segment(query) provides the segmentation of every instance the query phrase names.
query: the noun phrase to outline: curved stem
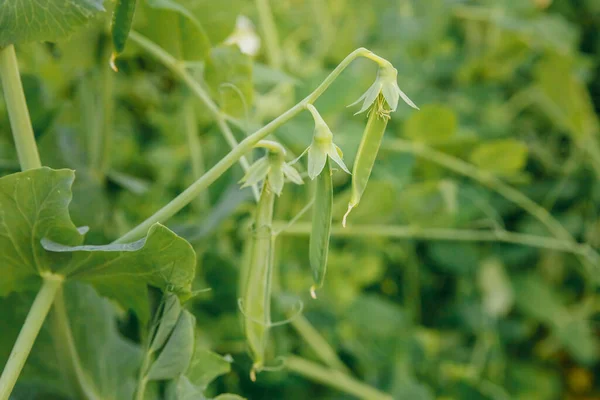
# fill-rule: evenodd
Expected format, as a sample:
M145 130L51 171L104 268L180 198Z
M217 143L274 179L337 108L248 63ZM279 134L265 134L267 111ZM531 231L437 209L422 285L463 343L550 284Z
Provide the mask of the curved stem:
M296 356L288 356L285 363L287 369L292 372L302 376L313 381L318 382L362 399L377 400L392 400L392 396L382 392L347 375L342 372L326 368L318 364Z
M411 153L443 166L453 171L470 178L493 190L508 200L518 205L544 225L550 233L558 239L568 242L572 248L576 248L581 247L569 232L565 229L561 223L557 220L544 208L519 191L506 184L492 174L481 170L470 164L457 158L438 151L420 143L414 143L400 139L395 139L386 142L387 148L396 151ZM588 247L585 253L576 253L579 257L583 265L587 267L588 265L585 261L590 261L592 265L599 266L598 260L600 256Z
M227 123L224 115L205 90L186 70L181 62L157 45L142 35L132 30L129 35L129 39L136 43L147 51L161 62L184 82L202 102L215 120L226 141L233 149L239 144ZM249 169L249 164L246 158L243 156L239 158L239 162L245 172ZM255 199L258 199L259 195L258 189L255 184L252 188Z
M31 350L37 336L49 311L57 292L63 284L63 277L59 275L48 274L44 279L40 290L37 294L14 345L0 378L0 400L7 400L11 393Z
M101 398L85 373L82 366L75 344L67 314L62 287L57 290L54 302L54 307L51 320L53 331L53 339L59 360L63 361L63 366L70 375L69 380L76 384L76 390L80 397L89 400L101 400Z
M223 158L205 174L174 199L140 224L117 240L116 243L124 243L138 239L144 236L149 228L156 222L163 222L174 215L193 200L196 196L215 181L237 161L260 141L304 110L307 104L312 104L331 84L354 59L372 54L368 49L359 48L347 56L325 79L312 93L281 115L266 125L247 137L236 146ZM133 32L133 37L139 40L141 36Z
M586 257L591 261L598 262L597 253L594 257L594 251L587 245L560 239L512 232L501 230L494 231L438 228L423 228L415 226L367 225L352 225L345 228L337 226L332 227L331 234L340 237L384 237L402 239L416 239L450 241L499 242L522 245L532 247L556 250ZM280 235L309 235L311 231L311 224L304 222L298 222L290 227L286 221L276 221L272 224L274 229L287 226L285 230L278 231Z
M20 165L23 170L33 169L41 167L41 163L35 140L32 126L20 76L18 66L14 45L10 45L0 50L0 76L14 140Z

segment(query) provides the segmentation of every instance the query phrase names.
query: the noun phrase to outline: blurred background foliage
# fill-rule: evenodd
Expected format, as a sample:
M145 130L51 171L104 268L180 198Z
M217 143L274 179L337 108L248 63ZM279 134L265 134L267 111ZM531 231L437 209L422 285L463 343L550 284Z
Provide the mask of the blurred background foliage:
M397 399L600 399L598 257L592 248L600 248L600 1L592 0L369 0L271 0L277 36L264 32L256 1L242 0L176 0L188 10L182 14L169 1L151 0L139 3L133 28L183 62L229 118L238 141L303 98L352 50L363 46L390 60L397 67L399 86L422 108L419 112L402 105L392 118L367 191L345 231L335 227L326 282L316 301L309 298L311 279L308 263L308 215L278 237L275 308L278 319L285 319L299 299L304 303L304 318L273 330L270 358L295 354L317 361L325 350L307 344L306 321L313 325L357 378ZM30 112L44 165L77 169L71 213L76 225L90 225L89 242L107 243L136 225L184 189L230 150L211 114L178 77L132 40L117 61L118 74L107 68L110 48L108 13L67 40L55 43L21 45L17 48ZM213 382L208 393L232 392L251 399L343 399L352 397L284 370L262 373L255 384L247 378L250 364L238 318L237 283L241 254L254 202L250 190L237 190L242 171L238 164L168 224L190 241L198 254L198 288L212 288L189 305L197 320L197 332L202 343L218 353L233 355L232 371ZM345 108L373 82L377 68L367 60L354 62L316 103L351 166L366 119ZM277 131L275 136L296 156L310 143L314 122L305 112ZM276 218L281 227L308 203L312 189L288 186L276 204ZM0 102L0 166L5 174L19 170L4 104ZM350 194L350 176L335 173L334 224L339 225ZM135 317L123 311L117 329L132 342L140 340ZM505 230L541 238L544 248L503 241ZM15 325L6 322L2 342L12 343ZM127 357L130 351L115 351L112 358ZM479 231L493 234L485 242ZM0 360L9 352L2 346Z

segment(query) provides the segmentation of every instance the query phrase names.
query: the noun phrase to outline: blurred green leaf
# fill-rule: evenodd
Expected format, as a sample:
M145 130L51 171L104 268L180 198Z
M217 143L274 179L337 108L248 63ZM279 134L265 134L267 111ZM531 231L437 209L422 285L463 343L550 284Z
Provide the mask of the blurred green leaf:
M0 5L0 47L17 43L37 41L55 41L69 35L76 29L83 25L96 15L103 11L103 0L47 0L43 6L35 0L5 0Z
M526 144L514 139L505 139L488 142L483 142L476 147L470 155L470 161L477 166L485 170L493 172L502 175L509 175L517 173L524 168L527 160L528 150Z
M443 105L429 104L422 107L420 111L413 113L405 123L404 128L404 132L405 136L415 141L423 142L433 144L447 141L455 135L457 127L457 117L451 108Z

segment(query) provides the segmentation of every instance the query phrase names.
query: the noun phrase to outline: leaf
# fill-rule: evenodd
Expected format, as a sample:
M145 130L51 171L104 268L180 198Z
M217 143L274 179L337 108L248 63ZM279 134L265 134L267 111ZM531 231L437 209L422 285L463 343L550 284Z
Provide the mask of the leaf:
M150 228L146 237L135 242L126 244L66 246L47 239L42 240L43 247L48 251L62 253L72 253L72 260L58 271L70 278L92 283L103 295L117 299L124 305L135 310L144 320L148 317L146 303L146 285L151 285L164 290L169 289L184 298L190 295L191 287L195 272L196 262L195 252L189 243L162 225L157 223Z
M406 122L404 128L405 136L415 141L423 142L433 144L447 141L455 135L457 127L457 117L451 108L442 105L430 104L422 107L420 112L412 113L410 117Z
M178 321L182 310L179 299L174 295L170 293L167 293L165 303L164 303L159 325L153 339L150 347L150 351L156 351L163 347L169 336L170 336Z
M539 278L533 275L526 275L514 281L516 305L521 311L539 321L547 323L551 323L565 314L565 310L556 291L546 283Z
M204 59L210 50L211 44L209 39L201 23L191 11L183 5L173 0L149 0L145 3L152 9L161 10L161 14L155 14L154 17L162 20L165 25L164 28L175 32L180 46L176 46L177 54L179 54L180 58L189 61L199 61ZM157 26L150 23L149 28L153 29Z
M231 371L231 367L230 362L218 354L197 346L188 369L185 374L192 384L204 390L214 379Z
M70 245L79 245L83 239L70 219L68 211L68 206L71 199L71 188L74 178L74 170L53 170L49 168L41 168L0 177L0 249L0 266L2 273L0 284L0 296L29 287L41 273L57 270L69 261L69 255L47 253L39 243L44 237Z
M309 245L309 259L313 277L314 284L311 290L311 294L315 297L314 290L322 287L326 273L332 218L333 194L332 174L330 162L327 159L324 170L316 177L316 188L314 196L314 200L312 222L312 227Z
M146 378L152 380L159 380L174 379L185 372L190 364L191 359L194 347L194 333L195 317L185 309L181 314L170 338L156 360L151 366Z
M141 362L141 350L138 345L122 337L118 331L116 310L111 302L99 296L91 286L75 282L67 282L63 288L67 314L71 328L73 344L79 356L82 372L88 386L101 399L132 399L137 382L137 371ZM57 398L49 395L72 398L81 398L79 393L73 389L79 385L76 375L69 373L72 367L66 347L72 344L53 339L60 337L55 334L57 326L51 312L50 317L38 336L23 372L19 379L19 384L29 392L35 387L45 396L39 398ZM33 293L17 293L0 300L0 309L3 313L0 322L0 366L4 364L21 325L33 300Z
M224 111L233 116L239 117L245 115L246 111L252 104L254 92L252 77L252 62L250 57L240 52L237 46L220 46L212 49L206 62L205 73L205 79L212 92L214 98L220 99L221 107Z
M517 173L524 168L527 161L528 149L524 143L514 139L504 139L489 142L485 142L477 146L470 155L470 161L477 166L488 171L503 175L509 175Z
M0 5L0 47L18 43L37 41L55 41L69 35L76 29L83 25L100 12L104 11L103 0L3 0Z

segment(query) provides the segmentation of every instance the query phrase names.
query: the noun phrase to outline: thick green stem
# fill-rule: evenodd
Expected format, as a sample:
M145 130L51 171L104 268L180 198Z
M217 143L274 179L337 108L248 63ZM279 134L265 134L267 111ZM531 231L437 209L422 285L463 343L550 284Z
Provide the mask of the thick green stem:
M11 393L31 350L37 336L49 311L57 292L60 288L63 282L63 276L49 274L44 277L42 286L36 297L23 325L11 352L8 360L0 377L0 400L7 400Z
M356 380L342 372L326 368L320 365L296 356L289 356L286 360L286 368L290 371L313 381L318 382L341 391L357 397L361 399L376 400L392 400L392 396Z
M10 45L0 50L0 76L3 88L5 98L18 157L22 170L32 169L41 167L41 162L37 148L23 89L18 67L14 45Z
M279 38L270 5L268 0L256 0L256 5L258 12L263 38L266 46L267 55L270 66L276 69L281 69L283 66L283 59L279 42Z
M114 134L113 118L114 110L114 101L113 97L114 81L114 73L112 69L106 67L106 63L103 63L104 67L101 72L100 81L101 86L100 91L101 99L100 106L102 117L100 129L102 140L101 138L100 158L98 164L98 170L104 178L111 168L112 154L112 149ZM112 49L108 45L105 60L110 58Z
M304 110L307 104L313 103L331 84L352 61L361 56L368 57L374 54L364 48L359 48L347 56L314 91L300 102L275 119L246 138L235 147L210 170L174 199L143 222L117 240L116 243L126 243L143 237L151 226L157 222L163 222L174 215L193 200L196 196L214 182L245 154L249 151L260 141ZM140 36L134 33L133 37L139 40Z
M67 371L69 380L75 384L75 389L79 397L89 400L102 400L95 388L84 371L76 348L69 321L65 305L64 297L62 287L56 293L51 321L52 323L53 339L58 358L61 362L64 371Z
M132 31L129 36L130 40L136 43L143 48L160 61L184 82L202 102L215 120L225 139L230 146L234 148L239 144L227 123L224 115L205 90L186 70L181 62L157 45L139 33ZM238 160L244 171L248 170L249 164L246 158L243 156ZM258 189L255 184L252 188L255 198L258 199L259 195Z
M587 257L590 262L598 263L598 255L588 245L555 238L510 232L502 230L468 230L440 228L423 228L415 226L367 225L351 225L345 228L337 226L332 226L331 235L339 237L384 237L400 239L415 239L449 241L496 242L500 242L561 251ZM289 227L285 221L275 221L273 225L274 229L287 226L285 230L280 231L279 235L309 235L311 231L311 224L304 222L299 222Z

